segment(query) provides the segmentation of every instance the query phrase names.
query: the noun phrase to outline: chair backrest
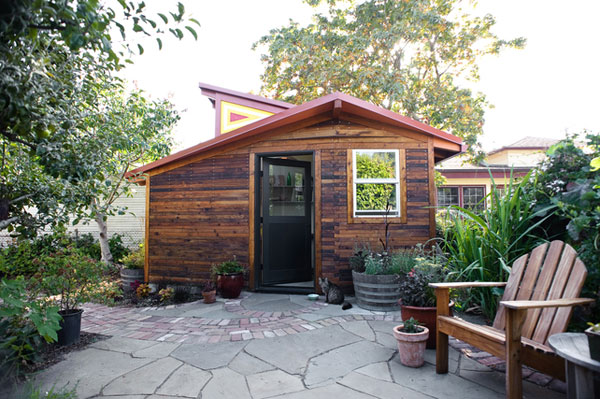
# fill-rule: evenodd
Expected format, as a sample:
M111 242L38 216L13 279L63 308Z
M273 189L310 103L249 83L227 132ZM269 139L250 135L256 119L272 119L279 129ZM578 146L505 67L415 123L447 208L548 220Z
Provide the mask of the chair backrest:
M519 258L513 263L512 268L502 300L545 300L567 298L575 298L579 296L587 275L587 269L581 260L577 257L577 253L571 246L560 241L553 241L538 246L530 253ZM545 344L550 335L565 331L571 316L572 311L571 307L557 308L529 309L522 330L522 337L528 338L540 343ZM505 310L500 306L493 325L495 329L505 329Z

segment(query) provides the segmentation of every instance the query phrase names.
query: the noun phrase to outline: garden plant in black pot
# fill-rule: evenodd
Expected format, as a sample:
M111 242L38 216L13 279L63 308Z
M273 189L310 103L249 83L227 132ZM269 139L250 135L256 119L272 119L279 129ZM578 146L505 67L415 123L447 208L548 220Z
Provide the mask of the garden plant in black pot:
M427 327L431 331L427 343L427 348L432 349L436 348L436 301L434 289L429 287L429 283L442 282L446 280L448 273L448 269L441 264L442 259L432 255L422 255L424 256L415 258L415 263L413 267L402 280L400 284L400 294L401 316L404 321L413 318L420 320L423 326Z
M39 270L35 277L41 291L59 306L62 319L60 323L61 329L57 332L59 345L69 345L78 341L80 336L81 318L83 310L78 307L83 303L95 300L103 301L105 299L101 287L103 273L108 265L90 258L74 247L69 246L59 251L42 257L39 261Z
M597 361L600 361L600 323L588 323L589 328L585 330L585 334L587 335L590 355L591 358Z
M235 256L232 260L223 262L217 265L213 265L211 274L216 275L217 281L217 289L223 298L227 298L231 299L236 298L240 295L244 282L244 276L246 268L238 262Z

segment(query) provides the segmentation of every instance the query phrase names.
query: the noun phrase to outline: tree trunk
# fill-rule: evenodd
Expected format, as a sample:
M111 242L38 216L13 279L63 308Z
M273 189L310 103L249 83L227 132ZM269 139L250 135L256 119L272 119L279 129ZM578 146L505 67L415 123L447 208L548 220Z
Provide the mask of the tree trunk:
M104 214L100 212L96 212L95 219L99 229L99 241L101 252L101 260L106 263L113 263L113 257L110 251L109 243L108 239L107 226L106 222L104 218Z

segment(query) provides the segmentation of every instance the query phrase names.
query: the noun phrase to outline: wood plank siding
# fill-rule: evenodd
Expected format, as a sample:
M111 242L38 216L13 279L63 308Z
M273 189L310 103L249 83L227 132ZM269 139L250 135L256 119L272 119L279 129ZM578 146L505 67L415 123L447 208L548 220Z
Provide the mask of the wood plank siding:
M250 170L257 156L262 153L313 152L315 163L315 192L316 216L315 227L316 271L348 289L352 286L348 260L356 244L370 241L372 248L379 248L378 239L384 235L383 219L353 218L348 208L352 187L348 187L348 173L352 173L348 164L348 153L353 149L400 149L402 175L401 180L402 206L405 210L405 216L395 219L391 226L390 242L393 248L409 246L428 240L434 232L430 222L433 209L429 209L432 183L432 139L424 135L393 127L374 123L354 117L352 122L326 122L286 132L269 133L213 151L196 155L175 167L168 165L150 172L148 236L148 270L150 281L167 280L196 284L210 277L210 265L229 259L235 254L240 261L254 268L254 242L261 237L254 237L254 188Z

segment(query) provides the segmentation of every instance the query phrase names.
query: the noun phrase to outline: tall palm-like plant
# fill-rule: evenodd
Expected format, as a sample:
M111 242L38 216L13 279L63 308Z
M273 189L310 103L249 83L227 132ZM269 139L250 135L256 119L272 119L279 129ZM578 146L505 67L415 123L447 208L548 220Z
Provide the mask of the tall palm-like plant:
M453 205L445 215L447 227L443 233L443 248L449 254L450 279L461 281L506 281L511 271L510 265L519 257L529 252L537 245L546 238L539 226L551 215L555 206L551 205L538 209L533 196L525 189L535 179L530 173L515 184L511 171L510 182L501 195L492 176L492 190L483 200L489 205L478 211ZM492 319L497 309L497 297L502 293L501 289L472 289L466 302L478 304L486 315Z

